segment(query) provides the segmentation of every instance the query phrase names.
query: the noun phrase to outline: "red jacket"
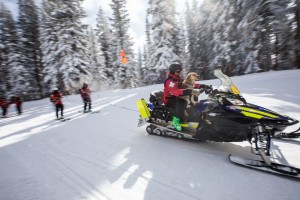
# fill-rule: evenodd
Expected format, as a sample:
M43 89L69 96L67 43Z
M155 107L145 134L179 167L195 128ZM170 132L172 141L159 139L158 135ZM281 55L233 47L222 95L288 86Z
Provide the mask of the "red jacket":
M62 105L63 104L62 101L63 95L62 94L58 92L54 92L50 97L51 101L54 105Z
M80 90L81 97L84 99L89 99L90 97L91 91L87 85L84 85Z
M173 74L169 73L167 78L165 81L164 85L163 102L166 106L167 105L169 98L173 96L178 96L183 95L183 91L186 89L186 86L182 83L183 81L184 80L180 77ZM200 84L196 83L194 86L194 88L200 88Z
M18 105L16 106L21 106L22 102L20 98L21 97L16 96L13 96L11 99L11 103L14 104Z
M0 99L0 107L7 108L9 107L9 101L6 99Z

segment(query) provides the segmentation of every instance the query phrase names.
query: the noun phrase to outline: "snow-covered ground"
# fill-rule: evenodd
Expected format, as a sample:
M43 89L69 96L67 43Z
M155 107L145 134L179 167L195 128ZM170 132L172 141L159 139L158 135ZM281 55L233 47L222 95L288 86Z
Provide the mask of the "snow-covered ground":
M24 103L24 113L20 116L16 116L13 105L9 110L10 118L0 119L0 200L7 200L107 200L192 200L196 199L213 200L245 200L249 199L262 200L270 199L275 200L287 199L292 200L298 200L300 196L300 181L293 179L253 170L230 163L227 157L231 153L248 157L252 157L248 143L220 143L210 142L198 143L148 135L145 130L145 126L137 128L139 114L136 107L136 101L141 98L148 99L150 91L162 89L162 84L140 88L124 90L99 92L93 94L93 110L101 110L100 114L81 114L82 103L79 95L69 96L64 97L65 111L65 116L72 119L65 122L56 121L54 110L48 99ZM300 120L300 70L285 71L254 74L231 78L248 101ZM292 140L273 140L272 159L278 162L293 165L300 168L300 139ZM203 81L214 86L220 85L218 80Z

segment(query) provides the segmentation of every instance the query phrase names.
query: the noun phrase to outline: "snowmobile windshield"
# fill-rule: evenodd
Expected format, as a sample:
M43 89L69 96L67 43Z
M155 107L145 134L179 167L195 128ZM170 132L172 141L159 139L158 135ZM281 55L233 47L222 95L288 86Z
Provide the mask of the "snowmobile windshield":
M214 72L214 75L218 78L220 79L221 83L221 84L218 89L219 91L224 92L233 93L231 94L239 95L240 93L240 92L237 88L232 82L231 80L227 75L223 74L221 70L220 69L216 69Z

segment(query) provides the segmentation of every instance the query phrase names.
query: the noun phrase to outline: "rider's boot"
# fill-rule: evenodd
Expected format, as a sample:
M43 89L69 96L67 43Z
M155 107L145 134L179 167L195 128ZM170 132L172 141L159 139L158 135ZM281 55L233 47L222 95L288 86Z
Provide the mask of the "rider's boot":
M172 122L173 126L177 131L181 132L182 130L181 124L180 123L180 119L174 116L173 117L173 121Z

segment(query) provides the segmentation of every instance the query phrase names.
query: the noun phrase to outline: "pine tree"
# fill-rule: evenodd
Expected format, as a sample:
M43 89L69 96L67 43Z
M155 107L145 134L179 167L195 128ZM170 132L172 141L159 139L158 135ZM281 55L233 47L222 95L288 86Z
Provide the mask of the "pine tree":
M295 41L294 45L295 45L294 49L295 59L295 65L299 70L300 68L300 47L299 49L300 43L300 2L299 0L295 0L293 5L294 17L294 22L296 25L296 27L294 31L294 35Z
M95 37L93 29L90 29L89 32L89 42L88 46L90 54L90 65L91 71L90 71L93 77L92 82L92 88L95 90L99 90L102 88L106 88L106 86L107 86L105 82L107 79L107 77L105 73L104 74L105 64L105 58L103 55L101 43L99 43L97 42L97 38Z
M42 23L44 28L42 37L43 43L43 54L45 57L43 60L45 67L44 71L45 75L45 81L52 87L58 87L59 89L68 93L76 92L81 83L89 81L91 76L89 69L89 57L87 46L88 40L86 28L82 23L81 20L85 15L81 6L82 0L54 0L52 1L44 1L44 15L45 21Z
M111 41L110 39L112 34L104 12L103 11L101 7L100 7L97 14L97 20L96 18L97 24L96 22L95 37L99 38L98 39L97 42L101 45L101 49L103 53L103 55L105 59L105 67L104 72L108 78L109 81L111 81L109 84L111 85L114 78L113 75L112 65L113 61L111 54Z
M188 52L190 56L190 62L191 66L203 66L204 71L210 73L217 67L221 67L226 74L231 75L236 75L248 73L253 73L261 71L289 69L293 68L294 64L292 61L299 64L299 34L299 0L288 0L276 1L266 0L262 1L246 0L242 1L226 0L203 0L198 9L194 2L191 8L187 7L187 12L186 16L188 41ZM194 17L196 23L192 23Z
M19 39L17 34L16 23L12 17L11 12L5 7L3 3L0 2L0 78L1 76L0 83L0 93L5 96L14 95L18 95L20 96L26 92L29 84L25 78L29 76L28 72L25 68L19 61L20 57L19 46Z
M145 27L146 43L144 46L144 50L143 55L144 53L144 59L145 67L149 66L148 65L148 59L149 55L152 50L151 49L151 43L150 28L148 17L148 14L146 17Z
M271 49L273 57L273 69L276 70L288 69L290 66L290 60L293 60L292 55L291 49L293 49L294 38L293 37L293 31L286 31L288 30L292 30L293 26L289 16L293 13L287 9L290 2L290 0L283 0L281 1L277 1L273 2L270 6L270 10L271 10L274 16L272 20L272 28Z
M41 21L41 48L43 56L42 58L43 66L44 66L43 70L44 84L45 82L44 93L50 92L50 90L61 85L58 84L59 72L59 56L56 52L58 49L58 44L59 40L58 36L58 28L56 27L56 23L57 19L53 16L56 9L56 3L47 0L43 0L42 4Z
M244 56L240 58L243 63L243 67L240 69L242 74L254 73L262 70L259 63L259 53L262 47L261 43L260 32L262 28L257 19L258 7L258 2L253 0L249 0L245 1L242 1L241 5L241 16L240 14L241 19L238 25L237 32L241 33L240 44L240 50L243 55Z
M42 72L41 55L40 42L39 23L38 12L34 0L18 0L19 9L18 28L20 32L19 34L22 39L20 43L21 55L20 60L27 69L29 73L27 80L30 84L27 92L34 95L34 98L41 98L43 95L43 88L41 72Z
M149 16L149 22L151 38L151 51L149 52L148 63L146 67L154 72L152 73L148 72L151 77L155 73L157 77L167 69L172 62L176 61L180 61L180 57L176 52L177 50L175 44L177 42L174 34L177 34L176 30L178 30L176 26L176 13L174 13L174 0L149 0L149 7L147 11Z
M230 76L238 74L240 71L239 69L241 65L239 60L241 59L239 49L240 44L240 40L239 35L237 31L237 25L239 22L239 11L238 6L235 1L231 0L226 0L221 3L223 4L218 4L219 8L216 23L218 25L214 30L214 35L216 35L215 39L214 53L215 51L215 61L221 64L223 71Z
M188 67L188 59L186 50L187 42L185 32L184 26L184 22L182 18L180 18L178 25L178 29L177 42L175 43L177 46L178 50L178 54L180 58L182 65L185 66L186 70L188 70L187 65Z
M0 78L1 76L0 83L0 89L1 97L5 97L7 95L7 91L10 86L8 84L8 54L9 50L7 46L7 45L10 41L7 39L7 35L8 29L7 24L11 15L7 9L4 5L3 2L0 2Z
M138 86L143 86L143 55L141 50L139 47L138 52L138 59L137 64L136 79L138 80L136 80L138 84Z
M113 11L113 15L111 19L112 25L112 33L113 31L111 46L112 44L111 54L114 61L113 66L116 82L119 87L126 88L135 86L134 80L134 76L133 72L135 71L137 65L134 59L134 54L132 48L134 46L128 33L129 25L130 21L128 12L126 8L127 0L112 0L112 2L110 5ZM119 57L120 53L122 49L125 51L128 61L126 64L122 63Z
M271 40L270 35L272 35L272 28L271 23L273 20L274 15L273 14L269 6L273 3L269 0L263 0L258 4L259 10L258 14L259 18L259 21L262 28L261 35L261 41L262 47L259 53L260 59L259 57L261 67L264 71L268 71L270 70L272 66L271 55Z
M187 38L188 59L188 63L189 69L187 70L199 73L197 69L198 64L196 59L198 55L197 54L199 48L197 48L197 41L202 38L201 37L197 37L198 28L199 24L199 15L197 11L198 6L196 1L194 0L193 4L191 9L190 6L187 1L186 4L186 15L185 13L186 18Z

